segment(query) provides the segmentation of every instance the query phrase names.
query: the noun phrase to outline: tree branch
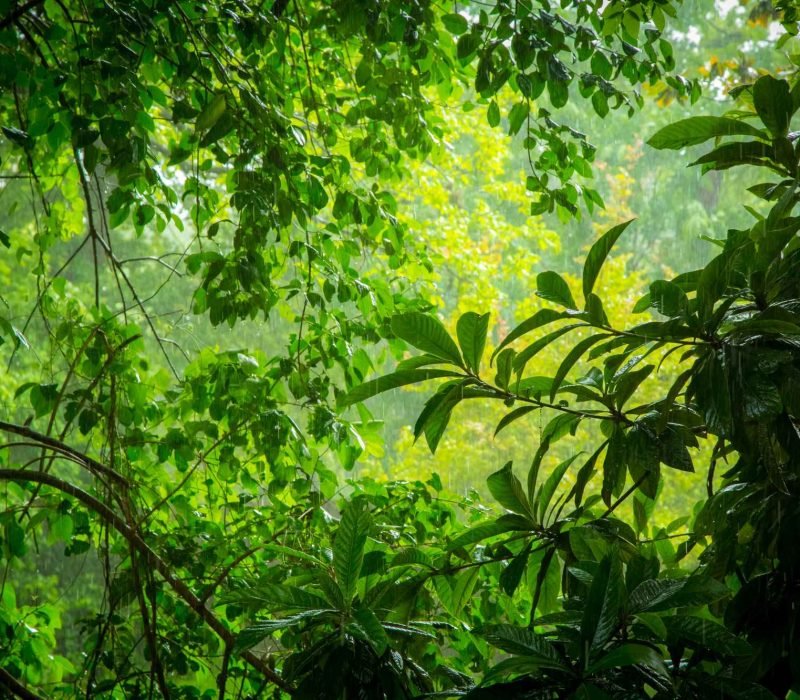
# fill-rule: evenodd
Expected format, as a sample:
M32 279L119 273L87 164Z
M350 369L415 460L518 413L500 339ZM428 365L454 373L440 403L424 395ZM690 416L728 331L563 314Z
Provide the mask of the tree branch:
M142 538L139 533L132 530L126 522L106 505L93 496L74 485L49 474L24 470L0 469L0 480L27 481L45 484L75 498L100 516L121 535L138 551L148 565L155 569L178 596L228 645L235 645L236 635L219 620L181 579L177 577L170 567ZM267 679L286 692L293 692L293 687L288 683L253 652L247 651L240 655Z
M128 487L129 483L123 476L103 464L76 450L60 440L38 432L26 426L21 426L0 420L0 431L17 435L27 438L38 444L71 457L91 472L101 475L120 485Z
M14 8L10 13L0 21L0 31L4 30L10 26L23 16L30 10L41 4L43 4L44 0L29 0L29 1Z
M29 690L18 681L7 671L0 666L0 688L6 688L9 692L23 700L42 700L44 699Z

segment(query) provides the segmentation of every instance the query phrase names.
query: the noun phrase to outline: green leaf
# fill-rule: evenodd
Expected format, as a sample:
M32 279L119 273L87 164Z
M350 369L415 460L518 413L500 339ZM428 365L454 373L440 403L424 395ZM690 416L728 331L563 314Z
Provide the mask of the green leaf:
M506 348L498 355L496 364L497 370L495 380L495 384L502 389L507 390L509 383L516 353L512 348Z
M513 136L518 132L529 116L529 105L527 101L522 101L514 104L509 112L508 119L508 133Z
M488 123L491 127L495 127L499 125L500 121L500 111L496 101L492 100L487 111L487 119Z
M513 369L518 374L522 374L528 362L536 355L551 344L560 337L573 330L586 326L586 324L580 323L563 326L541 337L532 343L514 357ZM550 386L552 389L552 381Z
M274 632L303 624L309 622L318 623L328 618L337 611L329 609L320 609L318 610L309 610L284 618L260 621L242 630L236 638L235 649L241 651L251 648L273 634Z
M577 306L567 283L559 274L553 271L545 271L537 275L537 295L545 299L559 304L569 309L577 310Z
M752 647L743 639L730 632L722 625L707 619L693 616L676 615L661 618L667 627L669 643L682 643L698 649L709 649L719 654L733 656L746 656L753 653Z
M666 316L677 316L684 312L688 304L688 299L682 289L675 283L664 280L656 280L650 286L650 290L649 294L651 303L660 313Z
M217 94L206 106L196 119L196 129L198 132L208 130L215 125L226 110L226 100L224 94Z
M389 639L382 624L371 609L365 607L361 607L354 612L353 617L358 626L380 658L389 646Z
M457 36L465 33L468 29L469 25L467 20L463 15L456 13L449 13L451 14L446 14L441 17L442 22L447 30L452 34Z
M498 346L492 354L492 360L504 348L513 341L535 329L561 319L570 318L573 314L553 309L546 308L538 311L533 315L514 328Z
M425 352L449 361L458 366L464 366L457 346L444 327L437 319L432 316L418 312L411 312L394 316L392 320L392 331L400 338L415 347Z
M459 402L464 399L465 388L469 382L458 382L439 391L427 402L414 427L415 439L423 432L430 450L434 454L449 422L452 411Z
M514 557L500 575L499 582L502 589L508 596L513 596L520 582L525 570L532 547L532 543L528 543L519 554Z
M550 402L554 401L556 395L563 381L570 370L588 349L593 345L605 338L609 337L609 334L598 334L584 339L578 342L568 353L560 365L554 377L553 384L550 391Z
M27 550L25 539L25 531L13 518L5 524L5 537L9 550L10 555L22 558L25 554Z
M338 405L343 408L362 401L376 395L406 385L418 383L432 379L447 377L456 377L463 376L450 370L430 369L412 369L400 371L371 380L354 388L345 395L339 398Z
M624 591L624 585L622 577L622 563L614 548L610 554L603 559L593 577L585 603L584 614L581 626L582 649L594 651L603 647L616 630L619 623L619 613L622 603Z
M546 510L557 488L564 476L567 470L571 465L582 453L578 452L564 460L555 467L539 490L535 506L534 515L543 521L546 513Z
M526 531L530 529L531 523L525 518L518 516L502 516L496 520L476 525L461 533L449 543L447 550L452 551L500 534L512 531Z
M425 567L432 568L433 564L429 556L419 549L415 547L411 547L400 551L390 560L389 567L416 565L420 565Z
M675 150L690 146L699 144L716 137L738 135L765 137L763 132L744 121L725 117L705 116L697 116L675 122L661 129L646 142L655 149L671 149Z
M774 137L785 136L789 130L790 121L794 111L793 102L789 85L786 80L778 79L771 75L764 75L755 82L752 89L753 101L755 109L762 121Z
M516 420L537 409L537 406L529 405L524 405L513 410L502 418L499 422L495 430L494 435L496 438L500 431Z
M465 362L469 368L478 373L486 341L489 319L489 313L479 315L474 312L467 312L460 317L457 323L457 336Z
M341 519L334 542L333 551L333 564L337 582L346 605L352 602L363 562L364 548L371 524L371 518L369 512L365 510L360 501L350 502Z
M476 634L484 638L490 644L508 653L523 656L534 658L547 668L558 669L565 668L557 652L550 642L543 636L535 634L529 629L506 624L484 626L476 630Z
M627 612L633 614L644 612L661 606L683 588L686 582L685 578L678 579L651 579L643 581L631 592L627 606Z
M520 481L513 473L511 460L503 468L492 474L487 479L487 485L494 498L506 509L523 516L534 519L533 513Z
M634 218L613 227L601 236L591 247L584 263L583 272L583 290L584 298L588 299L589 295L592 291L597 278L608 254L620 236L634 220Z
M716 148L690 164L690 166L703 165L703 172L711 170L723 170L742 165L749 165L766 166L783 174L784 170L775 163L776 157L774 149L771 145L758 141L726 143Z
M606 670L633 665L641 665L649 667L659 675L665 677L669 677L669 673L660 654L651 647L641 643L629 642L616 647L589 666L588 673L595 673Z
M274 584L261 581L255 588L232 592L229 597L224 599L241 604L286 611L291 610L322 609L329 604L319 595L297 587L284 584Z
M428 354L422 354L424 355L413 356L405 359L399 362L398 363L395 369L396 372L418 369L427 366L446 363L446 361L438 357Z

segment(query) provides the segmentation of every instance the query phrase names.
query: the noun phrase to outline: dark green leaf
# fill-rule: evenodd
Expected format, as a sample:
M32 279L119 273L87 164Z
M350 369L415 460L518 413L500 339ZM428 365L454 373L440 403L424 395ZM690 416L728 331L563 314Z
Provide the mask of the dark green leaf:
M660 654L651 647L641 643L629 642L616 647L589 666L588 673L592 673L632 665L641 665L649 667L661 676L668 677L669 673Z
M727 630L724 626L708 619L685 615L663 617L671 643L681 643L699 649L708 649L719 654L734 656L746 656L752 653L752 648L746 641Z
M431 369L410 369L389 374L367 382L356 387L339 399L339 407L345 407L363 401L371 397L398 387L444 377L457 377L462 376L455 372L447 370Z
M555 467L539 490L536 498L534 514L542 522L553 495L564 476L567 470L571 465L582 453L578 452L564 460Z
M364 556L364 548L371 524L371 518L369 512L365 510L358 500L349 504L339 524L333 547L333 565L339 587L346 605L350 604L355 594Z
M444 327L437 319L432 316L418 312L410 312L405 314L394 316L392 320L392 331L400 338L417 348L425 352L449 361L458 366L464 366L457 346Z
M550 402L554 400L557 392L569 371L588 349L593 345L605 338L610 336L607 334L598 334L584 339L578 342L568 353L560 365L554 377L553 384L550 393Z
M494 498L506 509L533 520L533 513L520 481L512 472L512 462L509 461L502 469L490 475L487 479L487 485Z
M502 589L508 596L513 596L520 582L528 561L532 545L530 543L524 547L522 551L513 558L508 565L502 572L499 581Z
M585 260L583 270L583 291L584 297L588 299L589 295L592 291L597 278L608 254L620 236L634 220L634 218L613 227L601 236L592 246Z
M615 632L619 623L619 612L623 601L624 587L622 576L622 565L615 549L603 559L594 575L585 603L584 614L581 626L582 649L593 651L602 648Z
M480 628L475 632L485 639L492 645L508 653L535 658L549 668L559 669L564 667L555 649L545 637L534 633L528 629L505 624L498 624Z
M723 136L740 135L765 137L764 133L744 121L730 118L710 116L697 116L678 121L661 129L646 142L655 149L678 149L702 143L712 138Z
M497 347L492 355L492 359L504 348L513 341L535 329L561 319L569 318L572 316L569 312L565 312L552 309L541 309L513 329L503 340Z
M568 285L564 279L554 271L545 271L537 275L537 295L545 299L559 304L569 309L578 309Z
M380 657L385 652L389 645L389 639L380 621L372 610L362 606L353 613L353 617L358 626L372 646L376 654Z
M791 119L794 112L794 108L789 85L786 80L778 79L771 75L764 75L755 82L752 89L753 103L758 114L762 121L774 137L785 136L788 132Z
M537 409L537 406L528 405L524 405L513 410L502 418L499 422L495 430L494 434L495 438L499 432L516 420Z
M518 516L502 516L494 521L479 524L461 533L454 539L450 543L447 548L449 552L500 534L512 531L526 531L530 529L531 525L530 521L526 518Z
M465 362L469 368L478 373L485 345L489 320L489 313L479 315L473 312L467 312L460 317L457 323L457 336Z

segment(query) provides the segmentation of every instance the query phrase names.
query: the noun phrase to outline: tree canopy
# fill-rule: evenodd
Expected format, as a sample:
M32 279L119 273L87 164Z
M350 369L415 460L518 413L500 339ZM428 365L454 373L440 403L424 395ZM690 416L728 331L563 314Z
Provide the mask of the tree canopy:
M538 0L449 3L383 0L207 0L0 0L0 245L0 352L7 369L0 382L0 688L19 698L236 697L349 698L785 698L800 695L800 571L794 536L800 519L800 323L797 110L797 5L789 0L744 6L707 34L722 54L698 57L689 35L720 6L685 8L679 0ZM675 222L674 249L700 234L708 244L699 263L677 250L677 273L655 256L638 269L629 259L644 248L630 205L635 178L653 185L635 204ZM412 419L406 436L446 453L456 468L469 450L485 462L479 485L464 476L454 489L423 459L392 445L380 417ZM645 144L631 143L614 171L598 155L595 128L625 142L639 109L658 109L645 148L676 153L657 174L635 164ZM677 161L705 176L699 213L679 200ZM384 394L402 387L426 398L417 416ZM491 435L514 435L513 456ZM732 53L744 41L752 59Z

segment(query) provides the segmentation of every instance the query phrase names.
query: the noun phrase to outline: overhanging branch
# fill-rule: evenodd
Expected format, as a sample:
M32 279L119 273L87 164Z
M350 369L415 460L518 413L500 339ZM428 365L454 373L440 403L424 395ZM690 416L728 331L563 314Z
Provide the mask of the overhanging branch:
M221 621L214 615L185 583L175 575L170 567L142 538L139 533L130 528L126 521L116 514L105 504L87 492L70 483L44 472L22 470L0 469L0 480L5 480L21 482L28 481L47 485L73 497L96 513L126 539L133 548L145 559L146 563L157 571L179 597L184 600L227 645L235 645L236 635L223 625ZM292 692L293 688L260 658L248 650L241 655L253 668L263 674L265 678L287 692Z

